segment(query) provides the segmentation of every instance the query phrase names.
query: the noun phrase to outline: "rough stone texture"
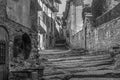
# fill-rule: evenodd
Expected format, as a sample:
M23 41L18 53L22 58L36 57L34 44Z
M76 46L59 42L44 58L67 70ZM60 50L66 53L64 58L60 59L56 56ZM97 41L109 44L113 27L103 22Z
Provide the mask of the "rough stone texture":
M112 9L105 13L103 13L105 14L101 16L96 19L96 26L98 26L108 22L120 16L120 3L117 5Z
M92 43L88 42L88 45L91 47L89 47L90 49L93 45L93 48L97 50L100 49L104 50L114 46L116 46L120 44L119 40L120 42L120 36L119 38L120 34L119 27L120 23L120 19L118 18L116 19L111 21L102 25L101 25L97 28L93 29L93 32L87 31L90 33L87 35L93 35L91 39L90 38L86 38L88 39L88 41L93 41L91 42ZM93 39L95 40L92 40Z
M70 40L72 40L71 47L73 49L85 48L85 44L84 35L84 30L80 31L76 34L73 36L72 35L72 39Z
M9 61L11 61L11 59L13 59L13 42L14 42L14 37L18 35L22 35L23 33L27 33L28 35L30 35L32 42L33 45L32 46L34 47L34 38L32 38L31 31L29 28L27 28L8 19L0 19L0 25L4 26L8 31L9 34L8 34L9 35ZM33 50L30 52L33 53L34 50L34 48L32 48ZM11 67L9 63L10 69ZM33 40L32 39L33 39ZM9 62L10 63L10 62Z
M72 78L74 79L69 79L72 80L119 80L119 78Z
M11 19L8 17L6 9L7 6L6 1L8 0L0 0L0 27L4 27L7 31L9 36L8 49L7 47L8 53L6 56L7 60L6 59L7 63L6 62L5 66L8 66L4 68L7 72L8 75L8 72L21 70L31 68L31 64L33 68L34 67L39 67L38 65L39 65L40 65L40 61L35 60L37 59L36 56L38 52L36 51L38 51L37 48L37 35L35 31L38 29L36 29L37 25L36 27L37 23L37 9L35 5L36 5L36 2L34 2L34 5L35 9L33 9L29 8L32 10L30 11L35 13L30 13L32 15L28 18L30 18L32 22L31 26L27 27L29 26L25 26L24 27L24 23L19 22ZM14 56L13 58L13 51L14 39L16 36L20 36L23 37L21 36L25 33L30 37L31 41L31 45L32 47L29 58L26 60L19 60L19 57L15 58ZM24 18L24 19L26 22L25 24L30 25L28 24L27 24L27 18ZM16 60L15 59L19 61L17 62L13 61ZM5 75L6 78L9 76ZM36 1L38 0L34 0L32 1ZM24 14L24 9L23 12ZM25 6L24 8L26 8ZM25 14L24 16L26 16ZM37 64L38 64L37 66L36 64ZM1 64L0 66L1 68ZM1 79L1 75L0 77ZM20 4L19 5L20 7ZM28 9L28 6L27 7Z
M36 38L37 35L32 29L25 26L23 26L23 25L18 23L13 20L9 19L7 15L6 8L7 7L6 2L8 0L0 0L1 2L0 1L0 6L2 6L0 10L0 25L4 27L8 32L9 38L9 49L8 47L9 51L8 57L7 61L8 59L7 67L9 64L9 69L10 71L12 67L11 66L12 59L14 59L13 54L13 47L14 37L20 35L24 34L24 33L28 34L31 39L31 43L32 47L30 58L31 58L32 55L37 53L37 36ZM36 16L37 17L35 13L33 16ZM2 13L3 10L4 13ZM14 67L13 69L15 69Z
M80 48L84 47L83 46L82 44L82 47L80 47L83 42L79 37L83 37L79 35L84 35L82 34L86 31L84 30L86 26L87 31L85 32L87 33L86 36L86 41L87 39L86 43L87 49L92 50L107 50L112 47L117 46L119 46L120 44L120 19L118 15L117 18L111 20L101 25L94 27L92 24L91 19L88 18L88 19L84 25L85 25L83 31L84 32L79 32L79 33L74 35L73 40L73 44ZM114 13L111 14L117 13L114 11L118 11L118 6L120 5L117 5L117 7L113 8ZM101 16L104 17L104 15Z

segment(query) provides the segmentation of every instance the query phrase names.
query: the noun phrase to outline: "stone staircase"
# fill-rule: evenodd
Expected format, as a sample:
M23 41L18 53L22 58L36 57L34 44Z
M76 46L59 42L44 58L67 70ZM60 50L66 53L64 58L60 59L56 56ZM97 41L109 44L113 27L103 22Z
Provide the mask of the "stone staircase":
M66 42L63 38L63 40L61 39L62 40L57 40L55 43L55 48L64 50L67 49Z
M79 78L78 80L81 80L82 78L89 77L108 77L108 78L112 77L116 78L120 77L120 76L118 76L120 71L118 70L114 70L114 62L115 62L114 58L112 58L110 54L102 54L95 56L97 55L82 55L81 57L80 53L78 57L77 52L75 56L72 52L71 54L72 51L67 51L69 52L52 53L52 52L49 54L44 54L42 55L47 56L48 60L49 61L45 62L46 67L44 71L44 77L42 77L46 80L68 80L72 79L73 80L72 78ZM75 80L77 79L73 79Z

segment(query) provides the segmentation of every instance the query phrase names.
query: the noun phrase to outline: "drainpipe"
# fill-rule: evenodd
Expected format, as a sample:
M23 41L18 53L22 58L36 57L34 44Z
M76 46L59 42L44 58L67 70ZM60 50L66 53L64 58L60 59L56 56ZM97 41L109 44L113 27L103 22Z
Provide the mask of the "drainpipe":
M87 22L85 22L85 49L87 49Z
M50 30L51 30L50 35L51 37L50 38L52 39L50 41L51 41L50 44L52 44L52 46L51 47L53 47L53 39L52 38L53 38L53 33L54 33L54 30L53 30L53 22L52 21L53 21L53 18L52 18L52 12L51 12L51 26L50 26ZM52 30L53 30L53 31ZM52 32L53 32L53 33Z
M91 23L92 14L91 13L87 13L85 16L85 48L87 51L87 27L89 26L90 28L89 24L88 26L87 23Z

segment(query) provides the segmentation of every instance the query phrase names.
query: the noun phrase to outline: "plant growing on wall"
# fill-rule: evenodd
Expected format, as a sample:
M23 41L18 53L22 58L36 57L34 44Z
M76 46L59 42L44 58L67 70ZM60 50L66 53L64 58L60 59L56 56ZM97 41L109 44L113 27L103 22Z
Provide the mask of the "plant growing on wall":
M92 5L92 13L94 18L96 18L102 15L106 10L107 4L106 5L106 0L93 0Z

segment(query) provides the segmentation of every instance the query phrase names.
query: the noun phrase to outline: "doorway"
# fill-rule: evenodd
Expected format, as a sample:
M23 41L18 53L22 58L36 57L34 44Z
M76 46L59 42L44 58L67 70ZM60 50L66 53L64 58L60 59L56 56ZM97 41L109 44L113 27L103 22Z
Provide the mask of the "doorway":
M8 76L8 59L7 61L8 57L8 33L6 29L2 26L0 26L0 80L7 80Z

